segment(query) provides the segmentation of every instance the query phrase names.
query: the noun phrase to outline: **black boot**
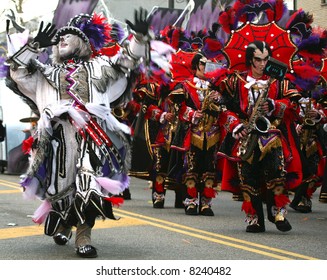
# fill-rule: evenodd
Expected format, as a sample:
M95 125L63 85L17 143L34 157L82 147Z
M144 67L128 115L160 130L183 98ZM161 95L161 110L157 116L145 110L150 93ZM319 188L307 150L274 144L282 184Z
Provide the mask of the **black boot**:
M286 218L285 217L283 221L276 221L275 223L276 227L279 231L286 232L291 230L292 228L292 227Z
M277 207L276 204L276 200L278 197L278 195L283 195L282 193L276 194L277 189L273 188L268 190L267 193L267 206L268 220L273 223L275 224L276 228L280 231L284 232L289 231L292 229L291 225L285 217L287 213L286 206L284 207ZM281 191L280 188L277 190Z
M197 205L193 204L188 205L185 209L185 214L188 215L198 215L198 209Z
M289 206L296 211L304 213L312 212L308 208L303 201L305 197L306 191L308 186L307 183L303 183L298 187L296 188L293 199Z
M214 213L211 208L211 203L212 199L211 198L201 197L200 211L200 215L207 216L214 216Z
M164 193L160 193L160 194L156 192L155 192L151 195L153 195L153 208L157 208L159 209L164 208L165 196L165 194Z
M53 237L54 241L57 245L64 245L68 243L69 239L71 239L72 235L72 228L68 226L64 226L61 224L56 232Z
M131 194L129 188L127 188L123 191L123 195L122 195L125 200L131 200Z
M96 248L91 245L91 235L92 227L91 227L86 223L82 224L77 224L75 243L75 251L77 255L83 258L94 258L98 257Z
M252 233L256 233L265 232L265 226L264 226L257 224L250 224L252 225L248 225L246 229L246 232Z
M249 194L253 208L255 209L256 213L255 215L247 215L247 219L245 220L249 223L246 229L246 232L254 233L265 232L264 212L263 211L263 203L261 198L260 195L251 195Z
M301 201L296 205L295 206L292 202L290 205L290 207L299 212L304 213L308 213L312 212L312 203L310 199L305 196L304 195L301 199Z
M192 199L186 198L184 202L185 212L186 215L198 215L198 198L190 198Z
M95 258L98 257L96 248L91 245L84 245L76 248L76 254L83 258Z
M277 229L283 232L291 231L292 227L289 222L285 217L286 213L287 212L285 208L281 207L282 208L277 208L277 207L272 211L276 212L275 219L275 224Z

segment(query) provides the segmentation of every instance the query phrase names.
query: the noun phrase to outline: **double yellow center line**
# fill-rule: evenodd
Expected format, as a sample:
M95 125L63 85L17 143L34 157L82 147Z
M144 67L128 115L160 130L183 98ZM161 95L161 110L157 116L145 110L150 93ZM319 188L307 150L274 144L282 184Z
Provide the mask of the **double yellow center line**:
M122 217L119 221L105 220L106 221L98 220L96 223L94 229L102 229L116 227L121 227L141 225L148 225L172 232L191 237L226 246L265 256L272 259L285 260L317 260L319 259L308 256L280 249L228 236L202 230L164 220L151 217L120 209L114 208L115 215ZM0 229L0 239L6 239L23 237L44 234L43 226L36 226L17 227ZM21 192L21 188L16 183L0 180L0 184L13 188L13 190L0 190L0 194L9 193Z
M251 242L244 240L231 237L198 229L182 225L159 219L154 218L147 216L134 213L119 209L115 210L115 213L119 214L121 217L130 218L140 221L145 222L149 225L160 228L170 231L200 239L210 242L223 245L234 248L247 251L258 254L266 256L270 258L281 260L292 260L296 259L307 260L317 260L319 259L308 256L280 249Z

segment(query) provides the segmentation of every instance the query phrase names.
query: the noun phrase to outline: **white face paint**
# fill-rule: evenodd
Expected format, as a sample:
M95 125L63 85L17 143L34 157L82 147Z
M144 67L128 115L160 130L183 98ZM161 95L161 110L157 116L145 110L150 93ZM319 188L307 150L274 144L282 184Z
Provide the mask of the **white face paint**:
M200 59L196 72L196 76L201 79L205 79L205 66L207 61L208 63L208 60L204 57Z
M262 53L259 49L254 50L254 54L252 62L252 73L254 78L259 78L263 75L264 69L265 68L269 57L269 53L267 49L264 49Z
M58 45L58 50L60 57L60 58L67 59L72 57L74 53L77 48L78 40L77 41L78 36L71 34L66 34L62 36L61 35Z

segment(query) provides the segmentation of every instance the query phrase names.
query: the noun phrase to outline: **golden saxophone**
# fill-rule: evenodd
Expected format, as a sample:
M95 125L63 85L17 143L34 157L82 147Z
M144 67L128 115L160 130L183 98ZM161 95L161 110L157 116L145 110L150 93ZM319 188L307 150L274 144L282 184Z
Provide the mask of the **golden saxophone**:
M117 118L121 120L126 120L128 116L131 112L131 110L130 109L126 109L123 105L118 106L111 109L113 110L111 111L113 115Z
M203 116L199 123L199 130L201 131L208 132L212 126L213 123L215 119L216 118L207 112L210 111L221 112L221 106L217 104L210 98L212 93L216 91L214 91L209 89L206 89L206 94L202 103L201 108L202 113L203 111Z
M241 159L245 161L249 159L252 155L258 139L259 135L257 132L263 133L267 133L271 125L269 120L265 117L260 107L266 102L270 85L273 79L270 78L267 83L266 87L259 95L257 99L246 127L248 135L240 140L240 144L238 148L238 155Z
M315 126L315 122L309 117L309 110L310 112L312 105L311 107L312 102L311 97L308 102L300 102L301 104L305 104L304 114L303 123L303 128L302 132L300 136L300 140L301 146L302 148L306 146L312 136L313 132L313 127Z
M169 105L169 112L173 114L174 115L174 119L170 122L169 121L167 129L171 134L171 132L175 132L177 128L179 120L178 117L179 112L180 108L179 104L175 103Z
M306 105L305 108L303 123L305 127L306 126L311 127L315 125L315 122L310 118L309 113L311 109L312 105L312 102L311 97L308 102L303 102L301 103Z

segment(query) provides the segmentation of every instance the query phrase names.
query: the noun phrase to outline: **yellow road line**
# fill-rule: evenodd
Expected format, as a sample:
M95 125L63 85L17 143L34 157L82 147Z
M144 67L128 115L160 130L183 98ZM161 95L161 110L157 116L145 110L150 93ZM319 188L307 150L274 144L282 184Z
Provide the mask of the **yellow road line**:
M269 253L265 251L255 249L250 247L246 247L245 245L250 246L293 257L298 258L309 260L317 260L319 259L308 256L284 250L255 243L244 240L231 237L202 230L166 221L138 214L124 210L119 209L115 209L115 211L126 217L131 216L136 217L136 219L148 220L154 222L149 222L151 225L187 235L217 243L244 250L249 251L263 255L269 256L278 259L290 259L290 258L279 255ZM161 225L157 223L165 224L168 226ZM224 241L220 239L231 241L231 242ZM210 237L209 236L215 237L215 239ZM240 243L240 245L235 243Z
M21 189L21 185L20 187L19 183L15 183L10 181L2 180L0 180L0 184L1 186L5 186L16 189Z
M146 224L193 237L235 248L270 257L276 259L285 260L293 258L297 258L309 260L317 260L319 259L308 256L276 248L255 243L240 239L235 238L228 236L214 233L186 226L163 220L119 209L115 209L114 211L120 214L124 218L117 221L107 220L97 220L94 228L99 229L128 226L142 225ZM14 238L35 235L44 235L43 226L31 226L29 227L19 227L3 229L0 229L0 239ZM0 184L13 188L18 190L0 190L0 194L21 192L21 188L18 183L14 183L9 181L0 180Z
M31 236L40 235L44 234L44 230L43 226L27 226L23 227L12 227L10 228L0 229L0 239L9 239L23 237Z
M20 193L23 191L19 190L0 190L0 194L5 194L16 193Z
M26 237L30 236L43 235L44 233L44 229L43 225L32 225L34 226L15 227L0 229L0 240L3 239L8 239ZM137 220L133 218L125 217L127 218L116 220L116 221L108 219L109 220L97 220L95 224L94 229L100 229L120 227L124 227L141 225L145 225L148 223L143 221Z
M0 180L0 187L9 187L10 189L11 190L6 189L4 190L0 190L0 194L10 194L17 193L21 192L22 194L22 187L20 187L18 183L10 182L11 181Z

